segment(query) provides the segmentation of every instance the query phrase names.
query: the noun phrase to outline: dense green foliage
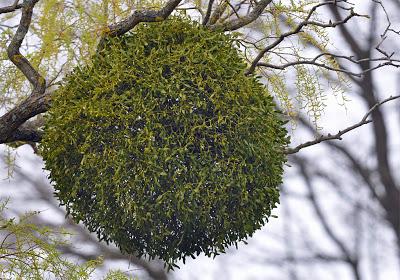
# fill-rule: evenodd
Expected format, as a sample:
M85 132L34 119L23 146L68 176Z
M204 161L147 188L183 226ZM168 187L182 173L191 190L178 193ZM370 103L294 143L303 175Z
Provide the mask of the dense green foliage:
M209 30L189 21L175 18L162 22L140 25L131 33L120 38L109 39L94 57L91 64L77 68L66 79L54 97L53 105L48 114L42 146L42 153L58 198L76 221L81 221L102 240L115 242L123 252L162 258L170 267L179 259L200 254L215 255L251 235L265 223L279 199L278 186L281 182L285 158L283 150L287 143L286 131L270 95L256 77L243 75L246 66L231 36Z

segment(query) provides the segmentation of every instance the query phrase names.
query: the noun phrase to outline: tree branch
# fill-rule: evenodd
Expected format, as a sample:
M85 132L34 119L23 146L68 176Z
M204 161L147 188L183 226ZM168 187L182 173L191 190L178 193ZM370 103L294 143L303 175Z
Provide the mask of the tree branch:
M9 13L14 11L18 9L21 9L23 5L18 3L19 1L20 0L15 0L13 4L12 5L0 8L0 14Z
M342 140L342 136L347 133L355 129L371 122L368 118L375 109L387 102L400 98L400 95L396 96L392 96L378 103L371 107L369 111L365 114L361 120L357 123L344 129L333 135L332 134L322 135L316 139L311 141L306 142L297 146L294 148L290 148L285 151L286 154L293 154L299 152L301 149L312 146L325 141L332 140Z
M34 68L30 63L20 52L21 45L28 31L30 25L34 7L39 0L24 0L22 7L22 14L20 23L7 49L7 53L9 58L26 77L32 85L33 89L30 96L5 114L0 119L0 143L6 143L18 140L25 140L29 141L34 140L38 140L38 136L33 131L24 129L17 129L31 117L46 111L50 102L50 94L45 94L46 84L45 80Z
M206 13L203 19L202 24L202 25L206 25L208 22L210 18L212 10L212 7L214 3L214 0L209 0L209 1Z
M15 131L7 140L9 143L18 141L29 142L40 142L42 138L42 132L36 129L27 127L26 129L23 124L22 126Z
M292 30L284 33L279 36L277 40L276 40L261 51L259 53L256 57L251 64L249 68L246 72L246 76L252 74L255 70L257 66L266 53L276 47L285 40L284 39L293 35L300 33L305 26L310 25L318 26L326 28L330 27L334 28L334 27L343 25L347 22L352 18L358 16L363 16L354 12L353 9L349 9L350 13L347 17L342 20L334 22L324 23L317 22L312 20L310 20L312 16L316 11L320 7L328 5L336 5L336 1L326 1L328 2L320 3L312 7L309 12L306 18L301 22Z
M22 14L19 26L10 43L7 49L7 54L9 58L13 63L27 78L34 88L32 94L40 94L44 93L46 85L44 78L34 68L26 58L20 52L20 48L23 41L29 29L32 17L34 7L39 0L24 0L22 7Z
M259 18L260 16L268 5L273 1L271 0L260 0L255 6L249 14L240 18L238 18L222 24L216 24L210 27L213 29L221 29L225 31L231 31L236 30L240 28L249 24Z
M31 118L41 113L46 112L50 105L50 101L51 97L49 93L38 95L32 95L17 106L12 109L0 118L0 144L4 143L8 143L16 141L40 141L40 133L38 132L34 133L30 128L29 130L19 127Z
M132 15L125 19L115 24L109 26L105 33L105 37L110 37L119 36L124 34L136 26L139 22L155 22L165 20L173 11L179 4L183 0L169 0L163 8L159 10L151 10L135 11Z
M221 1L221 2L214 10L207 24L207 26L211 26L213 25L220 19L227 7L228 6L227 1Z
M286 263L295 263L306 264L318 262L324 263L328 263L335 262L333 263L342 262L346 262L348 261L344 257L340 257L321 253L317 253L309 256L284 257L282 258L268 258L264 259L267 264L270 265L277 265L281 266Z
M385 57L373 58L355 59L351 56L337 55L330 53L325 52L318 55L311 59L306 59L290 62L284 64L278 65L270 63L259 62L256 66L259 67L265 67L279 70L283 70L289 67L300 65L309 65L314 66L332 71L344 73L350 76L361 77L367 73L386 66L392 66L398 68L400 67L400 60L396 59L392 59L389 57L383 56ZM339 67L333 67L328 65L324 62L318 62L319 59L325 56L337 59L343 59L355 64L359 64L364 63L367 61L374 62L379 62L379 64L367 69L357 72L351 71L339 65Z

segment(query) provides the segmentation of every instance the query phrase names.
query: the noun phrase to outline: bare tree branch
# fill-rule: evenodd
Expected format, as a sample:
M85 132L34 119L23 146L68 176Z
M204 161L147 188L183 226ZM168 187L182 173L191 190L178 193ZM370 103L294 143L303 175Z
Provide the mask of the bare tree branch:
M214 0L209 0L209 1L206 13L203 19L202 24L205 25L207 24L210 18L212 10L212 7L214 3Z
M227 1L221 1L223 2L218 5L217 6L212 13L209 20L207 24L207 26L211 26L215 24L221 17L228 6Z
M313 184L306 168L306 164L305 159L296 157L295 159L300 169L302 175L306 184L308 190L311 203L315 211L317 217L322 227L329 237L336 245L344 256L344 261L348 263L352 270L355 279L360 280L361 278L360 273L358 267L359 260L357 255L352 254L345 244L337 235L333 230L328 221L317 199Z
M7 139L7 142L10 143L18 141L29 142L40 142L42 138L42 132L40 131L36 128L32 128L23 124L12 134L10 138Z
M350 76L361 77L367 73L386 66L400 67L400 60L396 59L392 59L385 56L386 57L373 58L355 59L351 56L347 56L339 55L334 54L325 52L318 55L311 59L307 59L290 62L284 64L278 65L270 63L259 62L256 66L261 67L265 67L274 69L283 70L289 67L300 65L309 65L314 66L332 71L344 73ZM351 62L355 64L359 64L364 63L367 61L374 62L380 62L380 63L370 68L363 70L359 72L350 71L339 65L341 67L334 67L330 66L324 62L318 62L318 59L325 56L337 59L343 59Z
M293 154L299 152L301 149L312 146L325 141L332 140L342 140L342 136L347 133L355 129L371 122L373 121L368 119L368 118L374 110L383 104L390 101L395 99L400 98L400 95L397 96L392 96L378 103L377 103L372 107L370 109L363 117L359 122L342 130L341 130L337 133L333 135L332 134L322 135L317 138L317 139L303 143L299 145L294 148L290 148L285 151L286 154Z
M249 24L259 18L260 16L268 5L273 1L271 0L260 0L255 6L250 13L245 16L238 18L222 24L216 24L211 26L212 29L221 29L225 31L231 31L236 30L244 26Z
M22 4L19 4L19 0L15 0L13 4L9 6L4 7L0 7L0 14L9 13L22 8Z
M17 130L21 125L31 118L39 114L47 111L50 105L51 98L50 93L47 93L39 95L32 95L25 100L17 106L12 109L0 118L0 143L7 143L12 142L16 140L21 141L32 141L36 138L32 136L32 132L28 132L23 129ZM30 136L26 138L21 137L28 134ZM40 140L39 138L36 140Z
M359 14L355 13L353 9L342 8L350 11L349 15L345 18L339 21L326 23L317 22L312 20L310 20L312 16L316 11L320 7L328 5L336 5L336 1L328 1L326 2L317 4L311 8L306 18L301 22L292 30L284 33L279 36L278 39L266 47L261 51L259 53L256 57L251 64L249 68L246 72L246 76L252 74L255 70L257 66L266 53L276 47L285 40L284 39L293 35L297 34L302 31L305 26L310 25L318 26L327 28L330 27L335 27L343 25L351 19L350 18L364 16Z
M22 14L19 26L10 43L7 49L7 53L9 58L14 64L27 78L34 88L32 94L41 94L45 92L46 83L44 79L38 72L30 63L20 52L20 48L25 37L29 29L32 17L34 7L39 0L24 0L22 10Z
M139 22L155 22L165 20L173 11L179 4L183 0L169 0L163 8L159 10L149 10L135 11L132 15L125 19L115 24L110 25L106 31L105 35L110 37L123 35L124 34L136 26Z
M27 141L38 140L34 132L23 129L17 130L21 125L30 118L47 110L50 100L50 94L45 94L46 84L45 80L23 55L20 52L20 48L30 26L34 6L36 5L39 0L24 0L22 7L22 14L19 26L10 43L7 49L7 53L9 58L26 77L33 86L32 92L30 96L18 105L9 111L0 118L0 143L5 143L13 141L17 139L21 141L24 135Z
M343 257L334 256L325 254L313 254L315 255L307 256L286 257L284 258L269 258L265 259L266 263L269 265L276 265L281 266L286 263L303 263L308 264L314 262L328 263L333 262L347 262L347 260Z

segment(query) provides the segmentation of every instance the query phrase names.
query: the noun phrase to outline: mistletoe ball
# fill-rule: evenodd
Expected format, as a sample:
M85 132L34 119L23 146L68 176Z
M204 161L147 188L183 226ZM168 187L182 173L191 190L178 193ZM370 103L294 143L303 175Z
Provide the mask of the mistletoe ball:
M208 256L218 254L250 236L265 223L279 200L278 186L281 182L285 157L283 151L287 143L287 132L270 95L255 76L245 76L246 63L236 47L234 37L204 27L185 19L173 18L162 22L141 24L130 33L121 37L108 39L93 57L90 64L77 68L65 78L63 84L54 94L51 108L48 113L41 148L43 157L58 199L75 221L83 223L102 240L115 243L123 252L151 258L159 257L172 267L178 260L204 253Z

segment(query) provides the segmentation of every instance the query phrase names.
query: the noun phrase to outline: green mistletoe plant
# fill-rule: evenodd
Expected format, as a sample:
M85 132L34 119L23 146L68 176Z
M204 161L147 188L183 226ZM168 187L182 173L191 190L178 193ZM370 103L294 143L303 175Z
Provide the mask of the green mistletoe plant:
M66 79L54 96L47 118L41 150L58 198L76 222L81 221L102 240L115 243L123 252L151 258L160 257L171 269L177 261L204 253L208 256L215 256L251 235L265 223L279 200L278 186L281 182L285 157L283 151L288 142L287 133L271 96L255 76L245 74L246 64L240 52L234 45L234 37L204 27L188 20L174 17L163 22L141 24L128 34L118 38L108 38L93 58L91 64L76 68Z

